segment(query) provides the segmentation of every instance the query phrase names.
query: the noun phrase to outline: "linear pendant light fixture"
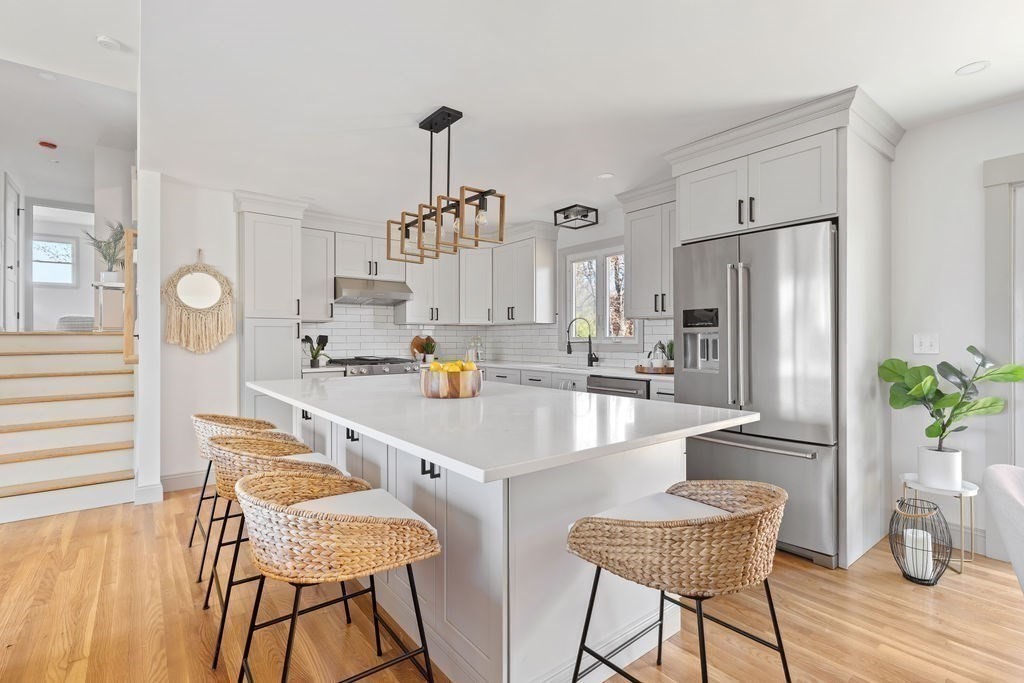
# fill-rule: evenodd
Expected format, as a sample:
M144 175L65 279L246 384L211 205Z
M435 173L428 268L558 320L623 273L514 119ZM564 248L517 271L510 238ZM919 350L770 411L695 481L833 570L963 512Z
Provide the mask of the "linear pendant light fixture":
M431 203L420 203L415 212L401 211L399 220L387 219L386 224L386 255L389 260L420 265L427 259L438 259L442 254L451 255L457 254L460 248L474 248L483 243L499 244L504 242L506 204L506 196L496 190L461 186L457 197L451 193L451 125L462 118L462 112L442 106L419 123L419 127L430 134L429 176L428 194ZM446 192L435 197L433 193L434 136L448 130L447 141ZM489 199L498 203L497 227L491 229L487 203Z

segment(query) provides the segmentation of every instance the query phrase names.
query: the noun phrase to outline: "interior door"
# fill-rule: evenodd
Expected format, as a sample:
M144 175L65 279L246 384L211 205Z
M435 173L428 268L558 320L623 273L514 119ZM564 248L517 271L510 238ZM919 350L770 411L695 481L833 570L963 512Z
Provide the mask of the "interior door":
M657 317L661 310L662 278L662 266L663 254L656 249L663 243L663 217L661 207L656 206L646 209L628 213L626 217L625 238L625 256L629 281L626 293L626 315L631 318L650 318Z
M4 223L2 252L0 259L3 269L2 285L3 329L10 332L19 330L19 318L18 313L20 268L19 253L20 217L19 212L21 197L20 191L5 173L4 202Z
M740 272L739 290L746 303L740 306L745 317L738 329L744 340L739 394L743 409L761 412L761 421L742 427L743 433L821 444L833 444L837 441L835 406L835 285L834 228L831 223L818 223L753 233L739 237Z
M736 266L739 259L739 237L730 237L680 246L674 250L673 280L674 284L675 397L677 402L724 407L738 407L735 384ZM717 367L701 358L711 350L711 340L716 340L718 362Z

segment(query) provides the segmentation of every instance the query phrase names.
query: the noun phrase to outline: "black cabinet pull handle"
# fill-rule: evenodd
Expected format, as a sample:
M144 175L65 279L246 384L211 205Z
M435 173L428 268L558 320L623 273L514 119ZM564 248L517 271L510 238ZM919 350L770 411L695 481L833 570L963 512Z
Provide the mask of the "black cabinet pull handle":
M655 293L654 298L654 311L658 313L658 305L659 295Z
M542 382L542 379L538 378L526 378L531 382Z
M749 197L749 221L752 223L756 221L755 216L755 197Z
M661 297L661 312L666 312L666 294L662 292Z
M311 415L307 410L303 409L302 411L301 409L301 418L304 420L312 420Z
M334 303L332 302L329 304L330 308L330 318L332 318L333 320L334 314Z
M300 323L296 322L296 339L301 339L300 327Z
M740 225L744 224L744 199L738 199L737 220Z
M511 318L514 322L515 318L515 306L512 306L511 309Z
M350 441L354 442L358 442L359 438L355 432L351 428L346 428L346 438Z
M374 274L375 276L379 276L379 262L375 260L374 265Z
M421 459L421 475L428 475L432 479L438 478L441 476L440 469L433 463L429 463L429 468L425 459Z
M301 299L296 299L296 315L301 315Z
M487 311L487 321L489 322L493 321L491 319L492 312L491 308L488 308Z

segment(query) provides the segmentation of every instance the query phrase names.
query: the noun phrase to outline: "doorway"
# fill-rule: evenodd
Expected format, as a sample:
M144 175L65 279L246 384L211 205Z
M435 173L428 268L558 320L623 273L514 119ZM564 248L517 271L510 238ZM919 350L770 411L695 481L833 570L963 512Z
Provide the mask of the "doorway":
M21 190L17 187L9 175L4 173L2 223L0 227L0 266L4 275L0 280L0 324L4 332L15 332L20 330L20 301L19 284L21 275L19 253L21 223L20 218L23 210Z
M95 328L95 309L93 283L96 271L95 258L85 236L94 229L94 215L91 206L35 200L28 200L29 255L24 270L24 283L31 291L24 329L34 331L88 332Z

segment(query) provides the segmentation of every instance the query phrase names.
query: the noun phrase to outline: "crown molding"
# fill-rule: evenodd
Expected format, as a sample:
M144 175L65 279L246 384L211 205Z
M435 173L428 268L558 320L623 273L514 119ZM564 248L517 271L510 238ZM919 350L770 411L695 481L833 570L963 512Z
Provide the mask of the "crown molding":
M674 177L715 164L744 156L794 140L841 127L848 127L891 160L894 156L894 150L904 132L902 127L858 86L846 89L689 143L669 151L664 156L671 166Z
M534 238L550 240L557 240L559 228L546 221L528 221L530 222L507 226L505 232L507 242L521 241L525 239Z
M237 213L248 212L297 219L302 219L304 212L309 203L302 201L294 200L287 198L240 190L235 190L234 195L234 208Z
M303 227L329 230L351 234L357 234L373 236L383 236L385 224L383 220L374 221L321 211L306 211L302 220Z
M674 202L676 198L676 182L674 178L634 188L615 195L625 213L648 208L662 204Z

